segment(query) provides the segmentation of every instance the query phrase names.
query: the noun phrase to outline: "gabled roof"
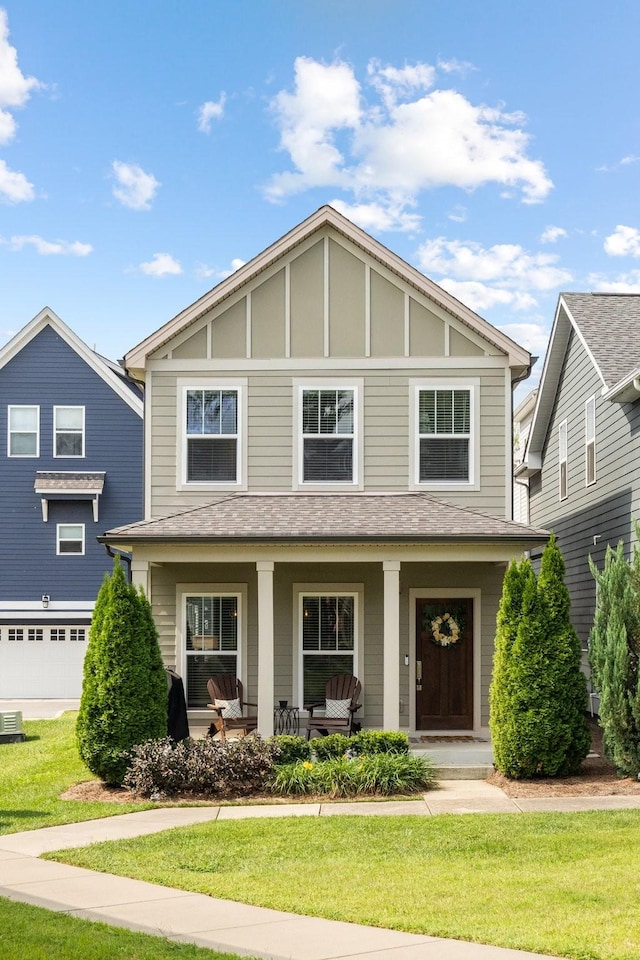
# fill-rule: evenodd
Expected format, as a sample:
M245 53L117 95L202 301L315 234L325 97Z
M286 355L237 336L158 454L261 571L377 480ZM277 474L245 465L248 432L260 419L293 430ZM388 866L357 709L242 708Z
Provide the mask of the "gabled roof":
M45 307L5 345L0 350L0 370L10 361L44 329L49 325L86 364L135 412L141 417L143 416L143 402L137 390L132 389L131 383L126 377L126 371L116 372L113 363L100 356L87 346L49 307Z
M529 352L406 262L330 206L325 205L165 324L126 354L125 361L127 369L144 369L147 357L200 318L313 234L328 225L351 241L429 299L509 356L510 366L528 367L532 361Z
M541 543L548 539L547 531L485 515L471 509L449 504L423 493L367 494L231 494L204 506L189 509L165 518L147 520L113 529L98 539L104 542L132 544L170 542L305 542L325 543L348 542L522 542Z
M640 373L640 295L596 293L560 293L552 330L543 368L536 406L524 462L517 472L524 475L537 472L541 467L541 456L552 413L571 332L575 332L601 381L603 395L612 400L636 399L640 392L640 387L634 388L634 380Z

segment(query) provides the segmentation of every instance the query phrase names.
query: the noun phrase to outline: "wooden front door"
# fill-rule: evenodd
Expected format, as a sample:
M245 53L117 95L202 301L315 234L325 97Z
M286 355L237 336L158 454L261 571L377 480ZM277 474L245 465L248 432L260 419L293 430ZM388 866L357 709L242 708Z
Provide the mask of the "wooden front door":
M422 598L416 600L416 730L473 729L473 599L443 598Z

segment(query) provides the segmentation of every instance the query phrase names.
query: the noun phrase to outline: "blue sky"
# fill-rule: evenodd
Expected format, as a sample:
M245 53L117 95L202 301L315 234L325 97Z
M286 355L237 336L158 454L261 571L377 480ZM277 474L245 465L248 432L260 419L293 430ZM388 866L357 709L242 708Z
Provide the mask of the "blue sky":
M559 290L640 292L640 56L640 3L585 0L437 0L108 0L0 0L0 343L48 305L90 345L115 359L323 204L330 203L542 358Z

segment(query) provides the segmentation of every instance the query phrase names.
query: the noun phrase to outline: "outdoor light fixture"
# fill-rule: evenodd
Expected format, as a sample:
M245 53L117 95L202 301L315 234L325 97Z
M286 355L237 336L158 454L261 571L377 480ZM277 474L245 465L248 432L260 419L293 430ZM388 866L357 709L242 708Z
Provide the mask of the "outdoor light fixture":
M47 609L49 605L50 599L50 598L49 594L43 594L41 598L42 605L44 609Z

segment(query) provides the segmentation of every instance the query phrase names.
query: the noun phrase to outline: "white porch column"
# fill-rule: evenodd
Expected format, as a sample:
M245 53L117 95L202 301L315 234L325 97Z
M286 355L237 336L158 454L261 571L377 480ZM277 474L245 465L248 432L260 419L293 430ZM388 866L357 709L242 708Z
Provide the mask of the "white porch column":
M132 559L131 566L131 580L133 585L137 588L142 585L146 596L150 599L150 580L149 575L150 565L148 561L144 561Z
M383 651L383 730L399 730L400 716L399 702L400 694L399 671L400 640L399 617L400 561L383 561L384 588Z
M274 675L274 614L273 589L274 561L256 561L258 588L258 731L264 737L271 736L273 732Z

